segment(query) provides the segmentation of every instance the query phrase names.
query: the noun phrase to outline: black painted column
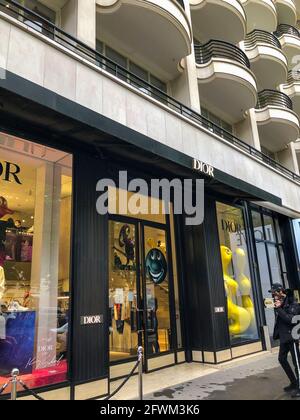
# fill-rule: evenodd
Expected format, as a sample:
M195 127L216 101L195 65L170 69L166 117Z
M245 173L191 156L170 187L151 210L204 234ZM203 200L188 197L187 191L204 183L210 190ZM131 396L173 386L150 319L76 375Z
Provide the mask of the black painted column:
M102 378L108 375L109 364L108 357L108 321L107 317L108 311L108 217L99 215L96 211L96 201L99 194L96 190L96 185L99 179L105 177L105 167L103 161L92 156L82 154L74 157L74 207L73 220L74 230L73 234L72 285L72 316L71 349L71 377L73 384ZM103 323L96 322L95 324L82 325L82 316L103 316Z

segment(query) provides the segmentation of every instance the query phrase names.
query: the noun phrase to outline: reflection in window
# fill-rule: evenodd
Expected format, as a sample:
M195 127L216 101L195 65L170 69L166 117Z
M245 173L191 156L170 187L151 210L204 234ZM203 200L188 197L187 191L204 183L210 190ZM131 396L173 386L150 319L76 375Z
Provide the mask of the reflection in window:
M1 303L0 318L0 387L13 368L19 368L21 375L26 375L26 382L31 388L61 382L67 379L67 352L69 316L70 250L71 226L72 176L72 157L66 153L0 133L1 153L1 165L9 161L12 175L9 181L2 176L0 180L1 193L0 202L0 298Z
M241 344L245 342L259 339L255 310L252 283L249 262L249 255L243 214L241 209L229 206L221 203L217 203L218 228L221 247L221 255L223 268L223 272L228 305L229 328L231 339L233 345Z
M110 336L110 360L115 361L129 358L136 355L138 345L137 328L137 296L136 261L136 230L134 225L110 221L109 226L109 314Z

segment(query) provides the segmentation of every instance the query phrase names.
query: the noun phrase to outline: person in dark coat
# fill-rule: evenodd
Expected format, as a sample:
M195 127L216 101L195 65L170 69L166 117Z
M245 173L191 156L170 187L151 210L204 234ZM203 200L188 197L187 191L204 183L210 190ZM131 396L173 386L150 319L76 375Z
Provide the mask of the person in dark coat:
M299 340L295 340L293 337L293 330L295 326L295 317L300 314L300 305L295 301L292 290L287 290L279 283L273 285L270 291L273 296L275 304L276 321L274 331L274 340L280 340L279 362L288 377L291 384L284 389L285 392L292 392L292 397L296 398L300 397L300 385L299 381L300 371L300 361ZM291 354L295 370L295 374L291 367L287 357Z

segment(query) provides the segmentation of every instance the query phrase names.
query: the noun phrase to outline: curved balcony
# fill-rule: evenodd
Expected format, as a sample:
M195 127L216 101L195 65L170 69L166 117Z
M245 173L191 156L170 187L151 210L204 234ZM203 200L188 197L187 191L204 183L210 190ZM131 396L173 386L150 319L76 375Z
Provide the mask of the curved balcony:
M272 0L241 0L243 6L245 10L247 18L247 33L251 32L255 29L259 29L271 32L275 31L277 26L277 13L276 8Z
M286 83L280 87L282 92L289 96L293 104L293 108L294 110L298 115L300 118L300 71L296 71L291 70L288 74L288 78Z
M297 19L297 11L295 2L292 0L274 0L274 3L277 11L278 19L279 24L287 24L292 26L296 25Z
M205 44L195 46L195 52L197 68L198 85L201 97L204 103L219 110L219 116L223 115L228 122L235 123L241 120L247 110L254 108L257 101L257 87L255 77L251 71L249 61L245 53L237 47L231 44L222 41L212 40Z
M180 69L180 63L183 58L191 54L192 34L191 26L184 9L184 3L180 0L97 0L97 34L98 38L115 49L127 53L139 63L140 62L151 71L164 80L171 80L178 75Z
M300 55L300 32L294 27L290 25L280 24L274 34L279 39L282 49L288 60L288 65L290 69L295 64L293 61L295 56Z
M246 34L246 17L245 12L241 3L239 0L225 0L221 1L215 0L190 0L191 12L194 36L201 42L205 42L211 39L221 39L236 44L243 40Z
M251 64L251 69L254 73L257 79L258 85L260 88L273 89L286 81L288 70L288 65L287 60L282 50L281 45L277 37L271 33L261 30L255 30L247 35L244 45L246 54Z
M291 99L285 94L281 92L272 90L264 90L258 94L258 102L256 108L256 117L261 144L274 153L283 150L289 143L294 141L299 138L299 119L293 110L293 105Z

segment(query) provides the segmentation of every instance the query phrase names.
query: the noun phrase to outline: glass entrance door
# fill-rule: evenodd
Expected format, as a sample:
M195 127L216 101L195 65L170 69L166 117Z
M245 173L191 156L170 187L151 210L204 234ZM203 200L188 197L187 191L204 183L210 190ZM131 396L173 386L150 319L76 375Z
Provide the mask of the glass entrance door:
M172 345L170 298L170 278L171 274L170 270L171 266L169 262L168 247L168 241L166 229L162 227L155 227L143 224L142 233L143 248L142 252L143 264L143 293L145 297L145 303L144 307L146 322L145 334L146 352L147 356L159 355L166 352L170 352Z
M172 317L175 310L172 296L173 279L171 258L169 250L169 240L167 226L115 216L109 223L109 323L110 363L120 363L136 358L138 345L142 345L145 350L145 370L148 366L147 359L165 354L170 354L173 348L173 341L172 331L176 329L176 321L172 322Z

